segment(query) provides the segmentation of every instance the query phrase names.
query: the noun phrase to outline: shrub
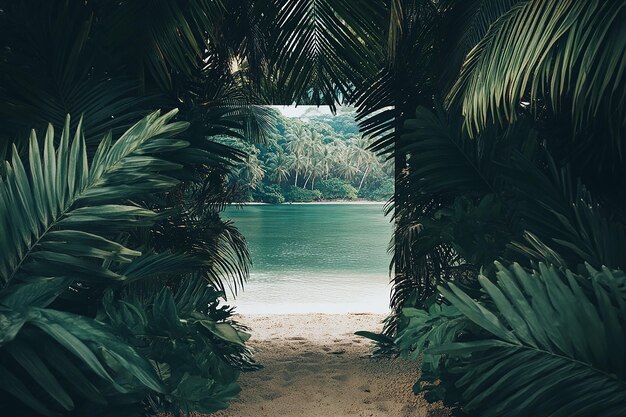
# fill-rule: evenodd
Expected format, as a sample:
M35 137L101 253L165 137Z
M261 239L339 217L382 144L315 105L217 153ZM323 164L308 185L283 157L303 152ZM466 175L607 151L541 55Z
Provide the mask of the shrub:
M284 194L285 201L300 202L308 202L317 201L321 199L323 194L318 190L309 190L294 186L289 186Z
M393 195L394 191L394 180L390 178L387 178L382 181L368 186L361 189L358 195L358 197L369 200L380 201L386 201L390 199Z
M237 370L250 361L244 344L248 336L229 319L231 309L217 307L218 294L204 278L217 275L218 268L233 271L226 258L215 257L227 246L218 232L203 234L193 250L174 252L140 245L129 235L149 234L159 218L157 212L136 203L178 185L182 165L172 162L185 153L198 154L186 141L175 138L188 127L184 122L169 123L176 111L161 116L156 112L140 121L114 142L110 135L101 142L92 158L88 157L86 143L80 127L71 136L69 117L57 142L52 127L48 128L42 150L35 134L31 135L28 164L16 152L0 183L0 404L15 415L49 415L129 416L161 411L208 412L224 408L237 393ZM211 239L216 240L209 251L197 248Z
M328 200L339 199L352 200L357 198L357 190L353 186L338 178L329 178L331 179L321 180L315 187L320 191L323 199L330 199Z
M596 270L589 266L581 275L541 263L529 272L516 263L508 267L496 263L497 273L493 280L481 275L479 281L484 292L479 302L452 283L439 288L446 304L431 304L422 309L404 308L402 316L403 325L396 341L398 348L415 359L421 358L422 373L413 391L424 392L428 401L444 400L447 405L460 406L471 415L524 417L534 415L601 416L626 415L626 361L623 353L625 324L623 284L626 276L622 270ZM596 387L581 397L581 387Z
M257 190L254 190L252 194L252 200L260 202L278 204L285 202L285 198L282 193L280 186L276 184L272 184L270 185L260 185Z

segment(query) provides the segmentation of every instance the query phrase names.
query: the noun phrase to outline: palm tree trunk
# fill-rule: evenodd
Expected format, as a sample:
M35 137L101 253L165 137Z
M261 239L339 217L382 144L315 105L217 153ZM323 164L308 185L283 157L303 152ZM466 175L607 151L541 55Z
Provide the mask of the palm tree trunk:
M364 182L365 179L369 171L370 167L369 165L368 165L360 182L358 189L358 191L360 191Z
M297 186L298 175L298 171L295 171L295 175L294 186Z

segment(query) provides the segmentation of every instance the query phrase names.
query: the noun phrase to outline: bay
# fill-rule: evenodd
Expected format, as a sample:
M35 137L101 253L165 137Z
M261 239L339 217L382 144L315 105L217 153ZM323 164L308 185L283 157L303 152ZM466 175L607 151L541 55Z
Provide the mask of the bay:
M229 298L229 302L237 307L237 311L247 314L289 313L387 312L389 296L389 261L388 246L392 230L389 219L383 216L383 204L309 203L310 204L248 205L241 208L228 207L223 216L231 219L247 239L253 263L249 280L244 291L239 293L235 299Z

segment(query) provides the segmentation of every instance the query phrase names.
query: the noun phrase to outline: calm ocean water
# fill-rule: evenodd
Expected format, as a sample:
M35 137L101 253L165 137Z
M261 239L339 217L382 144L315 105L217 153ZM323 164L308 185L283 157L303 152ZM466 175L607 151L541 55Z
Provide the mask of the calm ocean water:
M232 219L248 240L253 262L250 279L245 288L232 303L243 313L329 312L387 312L389 299L388 270L390 259L387 249L392 229L388 219L383 216L383 204L288 204L284 205L252 205L241 208L228 208L224 216Z

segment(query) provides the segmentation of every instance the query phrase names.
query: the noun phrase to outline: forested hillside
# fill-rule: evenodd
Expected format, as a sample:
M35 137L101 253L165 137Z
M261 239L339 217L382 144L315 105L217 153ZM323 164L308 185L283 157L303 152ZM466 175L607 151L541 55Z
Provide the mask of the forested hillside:
M308 107L300 117L288 117L275 108L270 111L276 128L265 137L263 142L255 144L234 138L225 138L223 142L244 151L246 156L230 176L231 183L237 191L234 200L244 202L253 201L273 203L330 200L352 200L361 199L383 201L389 199L393 192L393 164L367 150L368 141L359 135L354 110L350 108L340 108L336 115L326 114L315 107Z

